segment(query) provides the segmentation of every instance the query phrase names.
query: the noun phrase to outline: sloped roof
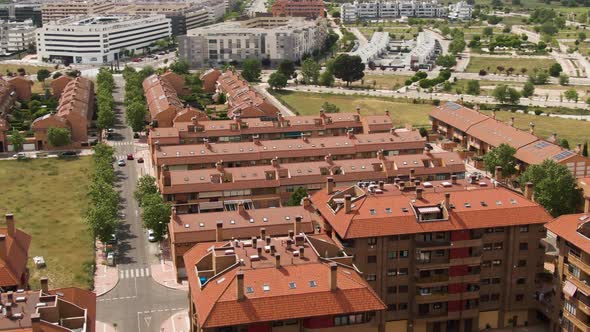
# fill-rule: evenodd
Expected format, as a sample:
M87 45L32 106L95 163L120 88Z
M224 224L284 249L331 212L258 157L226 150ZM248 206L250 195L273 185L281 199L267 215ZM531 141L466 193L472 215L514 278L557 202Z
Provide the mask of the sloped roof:
M0 287L5 287L19 285L21 276L26 271L26 267L28 256L28 252L31 240L31 236L24 232L16 228L14 236L10 236L6 228L0 228L0 233L6 236L5 240L7 248L7 260L0 259Z

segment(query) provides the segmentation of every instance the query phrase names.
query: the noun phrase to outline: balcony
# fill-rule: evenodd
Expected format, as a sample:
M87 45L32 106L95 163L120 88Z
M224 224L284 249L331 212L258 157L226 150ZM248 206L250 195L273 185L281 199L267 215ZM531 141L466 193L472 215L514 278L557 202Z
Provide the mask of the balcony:
M437 250L446 249L450 249L451 247L451 242L449 241L436 241L434 240L430 241L420 240L416 240L415 243L416 248L419 249Z
M566 279L572 283L585 294L590 294L590 285L588 285L587 280L581 280L574 276L568 271L567 270L565 271Z
M415 299L417 304L433 303L438 302L448 302L449 294L445 292L443 293L438 293L422 294L418 293Z
M454 241L452 243L452 247L455 248L475 247L482 247L483 243L483 241L480 237L479 239L462 240Z
M455 258L450 259L450 265L454 266L457 265L476 265L481 264L482 258L481 260L481 256L471 256L473 257Z
M433 276L423 277L416 277L416 282L415 280L416 285L421 286L439 286L439 284L447 284L449 280L449 276L447 275L431 275Z
M449 278L449 283L479 283L481 278L481 276L478 272L477 274L470 274L459 276L453 276Z
M567 259L571 263L582 270L585 273L589 275L590 275L590 267L587 263L583 262L581 258L575 256L570 252Z
M588 324L588 323L583 322L580 318L566 311L563 312L564 317L574 324L581 332L590 332L590 328Z

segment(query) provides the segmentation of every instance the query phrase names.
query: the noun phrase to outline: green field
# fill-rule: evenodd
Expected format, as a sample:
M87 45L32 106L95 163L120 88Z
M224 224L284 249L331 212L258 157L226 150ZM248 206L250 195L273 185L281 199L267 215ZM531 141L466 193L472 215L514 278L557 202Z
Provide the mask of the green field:
M506 69L511 67L515 69L515 74L520 72L521 68L526 68L528 72L532 72L535 69L547 69L556 61L552 59L508 58L504 58L482 57L472 56L468 66L466 69L467 72L479 72L482 68L490 73L500 73L497 69L498 66L502 66Z
M379 89L393 90L398 89L404 86L405 81L412 76L396 75L371 75L370 72L364 75L363 81L357 81L351 84L354 86ZM343 81L342 86L346 85ZM379 69L375 70L379 72Z
M413 39L418 32L418 27L402 26L398 26L396 27L383 27L383 31L388 32L393 35L395 35L395 39L399 40L403 39L407 40L409 39ZM358 27L359 31L368 39L370 40L374 32L378 31L378 27Z
M8 72L17 73L18 68L23 68L27 74L36 74L39 69L47 69L51 72L55 69L52 67L37 66L27 65L4 64L0 64L0 74L4 75Z
M33 236L29 254L30 284L38 284L39 277L46 276L50 279L51 287L77 286L87 289L92 289L92 266L94 262L93 240L84 221L84 217L87 204L88 177L91 161L89 156L73 160L51 159L31 159L23 161L0 161L0 187L2 191L0 198L0 214L13 213L15 217L16 227ZM39 270L32 265L33 256L44 256L48 268Z
M287 91L274 94L293 110L297 112L301 115L315 115L319 114L320 107L325 102L333 103L339 107L341 112L355 112L356 108L360 107L362 115L383 114L388 110L395 125L404 125L408 123L418 126L425 126L429 124L428 115L433 107L431 104L415 104L390 101L392 99L362 96L348 96L329 94L323 94Z

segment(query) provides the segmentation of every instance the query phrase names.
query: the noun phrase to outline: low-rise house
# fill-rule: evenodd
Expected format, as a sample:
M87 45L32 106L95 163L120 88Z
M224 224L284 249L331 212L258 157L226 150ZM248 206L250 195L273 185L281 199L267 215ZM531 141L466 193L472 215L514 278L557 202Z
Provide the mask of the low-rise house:
M341 254L341 250L329 239L322 235L310 235L290 233L288 237L268 237L200 244L194 246L184 257L189 283L189 315L192 331L233 330L267 331L278 329L301 331L305 330L340 331L347 329L358 331L384 331L377 318L385 306L351 262L351 257Z
M31 236L24 232L16 228L13 214L5 214L5 226L0 229L0 289L7 291L27 288L28 284L28 272L27 268L28 252L31 240Z
M247 118L260 118L264 120L269 120L276 119L278 113L280 113L279 109L253 88L235 71L227 70L225 73L221 74L217 80L217 93L223 93L227 98L228 109L227 114L228 118L232 119L236 117Z
M0 153L5 152L7 151L9 142L8 137L8 133L10 129L10 128L9 124L7 120L1 117L0 118Z
M30 80L22 76L17 76L8 80L9 85L13 88L16 94L17 99L22 101L26 101L30 99L32 95L32 87L34 83Z

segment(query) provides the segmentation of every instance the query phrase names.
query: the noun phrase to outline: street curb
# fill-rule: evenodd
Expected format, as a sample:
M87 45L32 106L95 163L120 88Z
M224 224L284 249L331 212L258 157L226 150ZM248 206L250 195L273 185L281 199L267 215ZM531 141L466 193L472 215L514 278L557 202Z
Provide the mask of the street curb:
M161 282L154 278L153 268L152 266L154 265L150 265L150 275L151 279L159 285L169 289L184 291L188 292L189 290L188 284L186 287L186 290L185 287L181 287L183 288L174 287L167 285Z
M119 272L117 268L117 280L115 284L109 289L99 294L100 293L96 293L96 296L99 297L104 295L108 293L114 289L117 286L120 279L119 276Z

